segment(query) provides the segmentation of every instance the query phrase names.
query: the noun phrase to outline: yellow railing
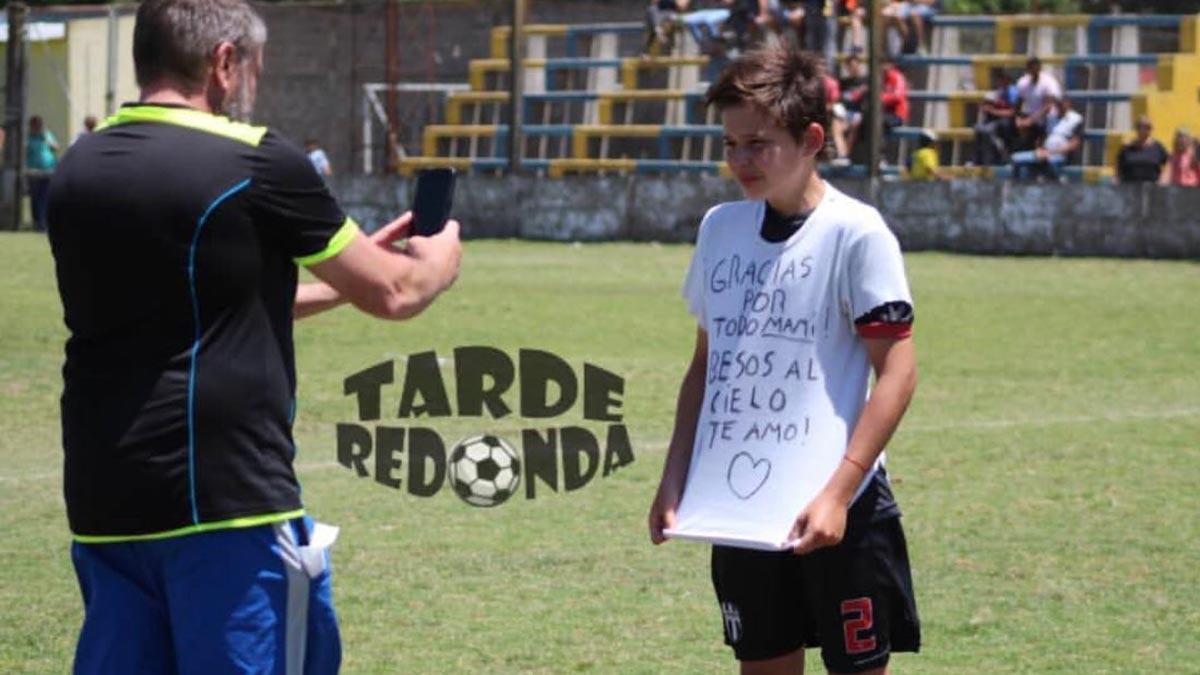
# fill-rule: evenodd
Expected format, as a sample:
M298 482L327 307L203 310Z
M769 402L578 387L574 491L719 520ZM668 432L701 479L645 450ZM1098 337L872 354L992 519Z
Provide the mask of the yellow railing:
M1038 15L1026 14L1020 15L996 16L994 29L995 51L1002 54L1008 54L1014 52L1014 29L1019 28L1054 27L1061 28L1070 28L1087 27L1092 17L1088 15Z
M497 125L460 125L428 125L424 128L422 136L422 155L432 157L438 154L437 151L438 141L443 138L462 137L494 137L500 129Z
M577 125L573 128L572 145L572 157L576 159L584 159L588 157L589 142L591 138L608 137L639 138L657 138L662 134L663 125L639 125L635 124L627 125L598 124L600 125Z
M626 91L603 92L598 95L597 112L597 119L600 124L611 124L613 120L612 110L614 103L620 102L629 103L635 101L662 101L685 100L687 93L682 90L628 90Z
M493 27L491 34L491 57L496 58L504 58L508 56L511 31L511 26L506 25ZM568 25L544 24L527 24L522 28L526 36L566 36Z
M622 59L621 68L621 74L622 86L627 90L638 89L638 73L643 70L690 66L706 66L710 59L706 56L654 56L643 58L635 57Z

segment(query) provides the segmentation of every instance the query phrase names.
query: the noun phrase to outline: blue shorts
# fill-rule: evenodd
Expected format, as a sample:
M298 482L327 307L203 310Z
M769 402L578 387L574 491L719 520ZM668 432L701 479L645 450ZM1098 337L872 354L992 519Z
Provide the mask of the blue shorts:
M924 19L929 19L938 14L938 5L929 5L921 3L912 2L901 5L900 16L902 18L918 17Z
M342 649L332 600L328 552L308 552L311 520L299 519L271 525L214 531L168 539L101 544L73 543L71 551L84 602L85 616L75 656L74 674L144 673L221 675L226 673L319 674L338 672Z

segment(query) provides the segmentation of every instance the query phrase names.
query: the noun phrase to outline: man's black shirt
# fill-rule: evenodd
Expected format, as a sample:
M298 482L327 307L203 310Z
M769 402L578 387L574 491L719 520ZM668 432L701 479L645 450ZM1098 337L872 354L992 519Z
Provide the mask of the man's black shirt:
M182 107L126 105L103 129L78 141L63 158L50 187L49 228L68 337L62 401L65 489L70 525L77 538L97 540L178 533L281 519L301 509L291 432L295 385L292 321L298 262L306 265L336 254L353 238L357 226L344 215L303 153L272 132Z

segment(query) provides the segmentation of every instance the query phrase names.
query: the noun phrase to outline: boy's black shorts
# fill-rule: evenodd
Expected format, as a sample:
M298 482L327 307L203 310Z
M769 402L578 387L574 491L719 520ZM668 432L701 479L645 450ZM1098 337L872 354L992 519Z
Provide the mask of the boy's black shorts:
M775 658L805 647L820 647L826 669L839 673L861 672L886 665L892 652L917 652L921 639L905 539L898 514L881 519L868 516L850 520L842 543L800 557L789 551L767 552L714 545L712 553L712 577L724 623L725 640L740 661L751 661Z

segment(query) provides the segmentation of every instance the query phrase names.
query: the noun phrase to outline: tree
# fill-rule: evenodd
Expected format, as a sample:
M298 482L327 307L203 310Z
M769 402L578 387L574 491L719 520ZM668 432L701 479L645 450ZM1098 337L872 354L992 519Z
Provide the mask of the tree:
M946 12L960 14L1066 13L1109 13L1115 8L1126 13L1146 13L1191 14L1200 13L1200 0L945 0Z
M1075 13L1080 11L1080 0L945 0L946 12L960 14L1002 14L1025 13Z

